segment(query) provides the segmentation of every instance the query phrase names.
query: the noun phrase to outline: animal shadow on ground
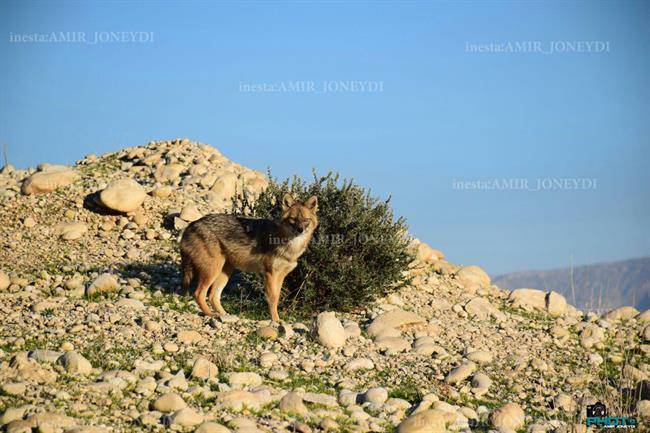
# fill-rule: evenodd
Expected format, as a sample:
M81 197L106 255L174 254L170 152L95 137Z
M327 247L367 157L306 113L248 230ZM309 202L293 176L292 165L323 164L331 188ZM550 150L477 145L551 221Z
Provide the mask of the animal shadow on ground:
M153 292L160 291L165 294L178 297L178 301L189 302L198 314L199 310L194 301L193 294L195 281L186 292L181 286L182 277L179 264L172 261L161 261L157 262L134 262L126 264L116 269L117 273L123 278L138 278L144 286ZM235 270L222 294L222 303L228 313L252 319L266 319L268 314L266 301L262 290L246 280L240 272Z

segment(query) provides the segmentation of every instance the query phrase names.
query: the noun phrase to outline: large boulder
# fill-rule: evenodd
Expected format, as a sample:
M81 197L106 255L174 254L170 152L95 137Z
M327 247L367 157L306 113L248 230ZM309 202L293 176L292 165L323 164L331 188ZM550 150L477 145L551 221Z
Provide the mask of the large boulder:
M466 288L473 291L483 288L487 288L490 287L491 281L490 277L480 266L471 265L462 267L458 272L456 276L460 283Z
M57 166L53 166L49 167L43 167L43 170L35 173L23 181L21 192L24 194L42 194L51 192L61 187L67 186L76 180L77 176L73 170L67 167Z
M439 261L444 259L444 254L440 251L436 249L432 248L427 244L417 239L413 239L410 244L409 247L410 252L415 255L416 259L425 262L431 263Z
M546 293L540 290L528 288L520 288L511 292L509 296L510 301L513 307L517 308L521 308L529 311L534 310L538 310L542 311L546 309Z
M217 194L220 199L225 200L229 200L235 195L237 191L238 179L237 175L233 173L225 173L217 178L211 188L211 192L212 191Z
M174 163L162 165L157 168L154 174L155 179L160 182L171 182L175 181L180 178L180 176L186 169L186 167L180 164Z
M134 211L141 206L145 199L146 193L143 187L138 183L131 179L122 179L112 183L100 193L100 201L105 207L114 211L126 213Z
M546 299L546 307L547 311L551 316L556 317L564 316L566 314L568 306L565 297L554 291L552 291L547 294Z

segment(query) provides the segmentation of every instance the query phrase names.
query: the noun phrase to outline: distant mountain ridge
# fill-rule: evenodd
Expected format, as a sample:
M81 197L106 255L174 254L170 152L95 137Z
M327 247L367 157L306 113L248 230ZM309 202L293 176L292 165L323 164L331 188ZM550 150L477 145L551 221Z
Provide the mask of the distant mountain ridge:
M533 288L543 290L554 290L564 295L569 302L584 311L594 311L599 312L625 305L633 306L640 310L650 309L650 257L644 257L635 259L581 266L569 268L524 271L500 275L494 278L493 282L500 287L512 290L519 288Z

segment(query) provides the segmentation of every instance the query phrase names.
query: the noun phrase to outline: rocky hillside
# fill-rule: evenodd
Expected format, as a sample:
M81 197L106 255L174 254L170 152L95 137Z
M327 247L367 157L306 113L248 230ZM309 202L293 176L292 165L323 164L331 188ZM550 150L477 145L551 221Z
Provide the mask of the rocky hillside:
M504 288L534 287L549 290L556 290L572 301L575 292L575 300L574 304L587 311L604 311L623 305L630 305L640 309L650 309L650 257L628 260L575 267L574 269L566 268L541 271L525 271L507 274L495 277L493 282Z
M168 430L203 433L308 432L316 431L430 433L483 431L518 432L585 432L585 407L599 400L607 404L610 415L635 415L642 429L650 413L650 313L623 306L602 316L578 312L558 293L527 289L503 291L478 266L458 266L444 260L444 254L414 239L412 247L418 258L410 269L412 284L354 314L323 312L316 317L273 324L249 308L248 295L233 288L224 305L231 314L216 318L201 316L191 296L179 292L177 240L185 226L205 213L226 210L232 196L245 189L255 195L268 184L263 175L232 162L212 147L185 139L155 142L98 157L90 155L72 167L42 165L28 172L5 167L0 174L0 382L0 423L6 432L131 432Z

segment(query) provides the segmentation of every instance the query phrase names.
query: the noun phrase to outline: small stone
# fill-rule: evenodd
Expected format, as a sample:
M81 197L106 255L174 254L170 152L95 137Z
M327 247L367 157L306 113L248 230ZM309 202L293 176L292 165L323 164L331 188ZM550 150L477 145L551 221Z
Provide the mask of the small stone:
M445 422L445 416L444 412L437 410L425 410L412 415L398 425L397 429L397 433L446 433Z
M178 352L179 348L180 347L176 344L171 342L167 342L163 344L163 348L166 352L173 353Z
M10 278L7 274L0 270L0 291L4 291L5 290L10 286L11 282Z
M149 320L144 323L145 329L152 332L156 332L160 330L161 328L160 322L159 324L158 322L151 320Z
M104 273L95 279L92 284L88 287L87 294L92 295L96 293L106 293L115 292L119 288L119 284L117 280L113 275L108 273Z
M242 389L248 387L253 387L258 386L262 384L262 379L260 375L256 373L250 372L235 372L227 374L228 383L234 388L238 389Z
M76 352L72 351L65 353L59 358L57 362L62 365L69 373L85 375L92 373L92 366L90 362L80 354Z
M360 370L370 370L375 367L373 361L367 358L357 358L347 363L344 367L345 370L354 372Z
M388 398L388 391L384 388L378 387L376 388L372 388L366 391L364 395L364 401L370 403L378 405L385 403Z
M72 352L74 349L74 344L73 344L68 341L64 341L61 345L61 350L63 350L65 352Z
M155 179L160 182L172 182L180 178L181 173L183 173L186 169L186 167L180 164L174 163L162 165L157 168L154 175Z
M307 392L303 396L303 400L308 402L322 405L328 407L338 407L338 402L336 397L327 394Z
M198 413L193 409L188 407L183 408L178 410L170 417L170 424L174 425L178 425L184 427L190 427L195 426L202 423L204 420L203 416Z
M279 408L282 413L287 413L299 415L306 415L310 412L304 404L302 397L298 394L294 392L289 392L283 396L279 404Z
M274 353L270 352L266 352L262 354L261 354L259 358L259 363L261 367L265 368L269 368L278 361L278 356Z
M323 431L338 430L339 426L337 422L331 418L327 417L328 418L324 418L319 424L319 426Z
M81 238L84 234L88 232L87 226L83 223L73 223L64 225L60 228L61 238L65 240L75 240Z
M480 365L488 364L492 361L493 357L489 352L480 350L475 351L471 352L467 355L467 359Z
M163 186L161 187L156 188L152 191L152 195L157 198L163 199L168 198L172 194L174 190L173 187L169 186Z
M177 341L182 344L191 344L199 342L203 340L202 336L199 332L192 330L182 330L177 335Z
M389 328L397 329L403 326L426 323L425 319L412 312L407 311L396 308L380 315L374 319L367 329L368 334L373 337L377 337L384 329Z
M639 311L635 308L630 306L624 306L617 308L610 311L603 316L604 319L611 322L623 320L629 320L635 317L635 316L639 315Z
M143 310L145 309L145 305L140 300L128 298L123 298L119 300L114 304L118 307L122 307L131 309L136 310Z
M16 420L22 420L26 412L30 409L30 405L25 405L18 407L8 407L5 411L0 418L0 425L5 425L10 423Z
M317 317L312 326L312 334L321 345L330 348L338 348L343 346L347 338L347 335L341 323L334 312L322 312Z
M494 410L490 416L490 421L492 426L497 429L507 429L515 431L524 426L525 418L525 414L521 407L515 403L508 403L503 406Z
M269 340L273 340L277 339L278 335L278 330L271 326L262 326L256 330L256 334L261 338Z
M291 426L291 430L298 433L311 433L312 431L311 427L305 423L301 422L294 422Z
M1 388L4 393L8 395L24 395L26 391L26 384L22 382L12 382L3 384Z
M203 357L199 357L194 362L191 374L193 378L194 377L204 379L213 379L217 377L218 373L218 369L217 365L207 359Z
M233 390L222 392L217 395L217 399L224 407L234 411L240 411L245 408L256 410L260 407L260 401L256 394L251 392L236 389Z
M383 350L389 354L394 354L406 351L406 350L410 349L411 346L408 341L400 337L396 336L380 336L375 339L375 342L379 348Z
M27 216L23 221L23 225L27 228L32 228L36 226L37 224L36 220L31 216Z
M636 404L637 413L641 419L646 420L650 420L650 400L641 400Z
M184 206L180 214L180 218L187 222L193 222L199 219L203 216L194 203Z
M577 407L576 403L570 395L561 393L556 395L553 401L553 406L564 411L568 413L572 413Z
M158 411L166 413L173 412L177 411L188 406L183 399L177 394L173 393L167 393L158 398L153 404L153 408Z
M473 373L476 369L476 364L470 361L468 361L453 369L450 372L445 379L446 382L450 384L455 384L463 381Z
M486 374L482 373L477 373L473 375L471 383L472 387L472 391L476 396L481 396L487 393L492 384L492 380Z
M203 423L196 429L194 433L230 433L230 430L226 427L220 424L208 421Z

